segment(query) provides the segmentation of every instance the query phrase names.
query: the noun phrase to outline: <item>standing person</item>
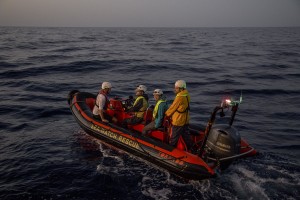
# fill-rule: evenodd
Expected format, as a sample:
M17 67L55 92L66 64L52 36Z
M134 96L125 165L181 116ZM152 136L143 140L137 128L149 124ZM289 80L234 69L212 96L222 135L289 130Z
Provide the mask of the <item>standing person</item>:
M170 137L170 144L175 147L177 146L177 143L181 135L185 142L188 150L190 149L192 145L192 141L189 135L188 130L189 132L188 126L190 117L189 115L190 105L189 107L190 100L190 96L187 90L186 89L186 82L183 80L179 80L175 82L175 87L174 91L176 95L176 96L172 104L169 108L165 113L167 117L171 117L172 125L172 129Z
M112 117L105 112L107 109L109 105L109 100L107 95L111 92L111 90L112 86L110 82L103 82L101 88L101 89L98 94L96 100L95 105L93 109L93 117L107 123L109 122L113 122L116 123L117 121L118 120L114 117Z
M153 118L152 122L151 122L143 128L142 134L146 136L147 136L149 131L154 130L162 126L163 121L164 117L164 113L166 112L167 108L167 104L165 96L163 96L163 91L160 89L155 89L153 93L154 99L156 100L156 104L153 111Z
M134 114L134 116L129 118L124 119L122 123L123 127L127 127L127 124L137 124L142 122L143 120L144 114L146 110L148 107L148 95L146 94L147 88L147 87L143 85L139 85L135 90L136 96L136 98L133 105L127 112L133 112Z

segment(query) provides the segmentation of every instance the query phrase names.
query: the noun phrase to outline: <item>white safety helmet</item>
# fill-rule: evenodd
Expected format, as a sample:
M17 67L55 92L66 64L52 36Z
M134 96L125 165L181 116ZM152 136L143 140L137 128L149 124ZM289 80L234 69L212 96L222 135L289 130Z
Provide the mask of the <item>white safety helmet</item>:
M108 89L112 88L112 86L110 82L103 82L102 85L102 89L105 89L110 88Z
M184 88L185 90L186 86L186 82L183 80L177 80L175 83L175 87L182 88Z
M143 85L138 85L140 86L137 86L136 90L139 90L144 92L144 94L147 90L147 87Z
M153 95L158 94L158 95L162 95L163 93L164 92L160 89L156 89L153 91Z

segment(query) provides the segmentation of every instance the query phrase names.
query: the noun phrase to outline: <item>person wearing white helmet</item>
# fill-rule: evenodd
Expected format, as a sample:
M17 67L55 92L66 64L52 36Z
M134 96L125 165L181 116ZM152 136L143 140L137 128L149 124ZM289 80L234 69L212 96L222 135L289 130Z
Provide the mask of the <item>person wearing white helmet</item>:
M108 95L111 91L112 86L110 82L103 82L101 88L101 89L98 94L96 100L95 105L93 109L93 114L94 118L95 118L107 123L110 122L115 122L118 120L114 117L112 117L105 112L107 109L109 104L109 100Z
M185 143L188 150L190 149L192 145L192 141L189 135L189 129L188 127L190 118L189 114L190 106L189 107L190 101L190 96L186 88L186 82L183 80L179 80L175 82L175 86L174 91L176 95L176 96L172 104L165 113L167 117L171 117L172 125L171 133L170 137L170 141L169 141L172 146L176 147L179 139L180 137L181 136Z
M163 96L163 91L160 89L155 89L153 93L154 98L156 102L156 104L153 111L152 121L147 125L143 128L142 133L144 136L148 136L150 130L151 131L160 128L163 124L164 114L167 109L168 108L166 99L164 95Z
M148 95L146 94L147 88L145 85L140 85L135 89L136 97L136 98L131 108L126 111L135 113L133 117L124 119L122 123L123 127L127 127L128 124L137 124L142 122L143 121L143 117L145 112L148 107Z

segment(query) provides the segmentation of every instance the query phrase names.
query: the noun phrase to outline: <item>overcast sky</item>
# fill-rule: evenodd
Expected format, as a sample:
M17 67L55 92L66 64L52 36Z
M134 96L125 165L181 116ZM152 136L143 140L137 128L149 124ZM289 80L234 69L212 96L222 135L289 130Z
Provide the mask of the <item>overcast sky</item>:
M82 26L105 27L229 27L294 26L300 26L300 0L0 0L0 26Z

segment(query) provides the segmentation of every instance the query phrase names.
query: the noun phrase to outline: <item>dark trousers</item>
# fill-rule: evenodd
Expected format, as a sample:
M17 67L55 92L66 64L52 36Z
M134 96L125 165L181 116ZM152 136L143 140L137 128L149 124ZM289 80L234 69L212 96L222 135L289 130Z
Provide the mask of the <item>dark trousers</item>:
M146 136L147 136L149 131L155 130L155 121L153 121L151 122L143 128L142 134Z
M177 145L178 141L181 135L186 145L188 150L192 147L192 141L189 134L189 127L188 125L180 126L174 126L173 124L172 128L172 132L170 138L170 145L174 146L175 148Z
M134 117L124 119L122 123L123 128L124 127L127 127L128 124L133 125L140 123L143 121L143 118L139 118L135 116L132 116Z
M110 122L112 122L112 117L106 113L105 112L103 113L105 118L106 119ZM102 121L101 117L99 116L101 115L94 115L93 113L93 116L94 118L99 120Z

